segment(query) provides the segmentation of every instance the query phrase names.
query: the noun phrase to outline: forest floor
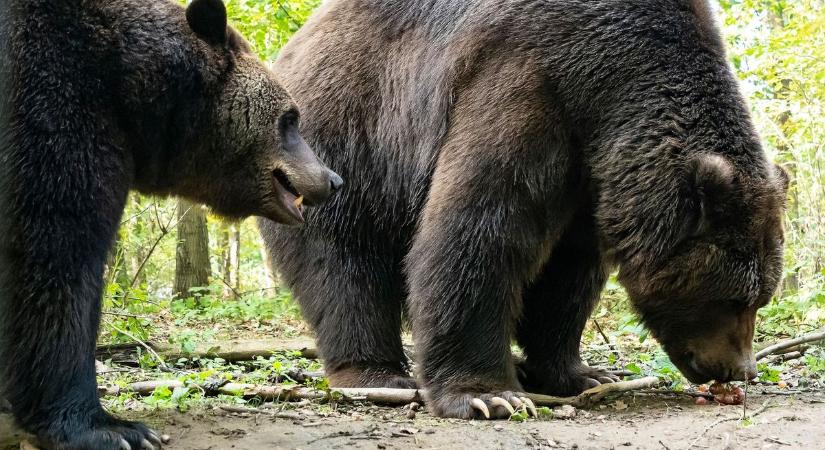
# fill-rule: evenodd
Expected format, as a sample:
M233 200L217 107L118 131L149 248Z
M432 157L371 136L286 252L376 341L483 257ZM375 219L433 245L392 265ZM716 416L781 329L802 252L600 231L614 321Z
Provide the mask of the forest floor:
M125 417L143 421L171 438L165 448L184 450L333 449L558 449L821 449L825 440L825 427L821 426L825 411L825 398L822 393L762 394L756 388L749 398L749 419L742 421L742 406L695 405L690 397L676 396L672 397L628 395L612 404L589 410L577 410L575 417L567 419L513 421L469 421L433 418L423 407L414 418L409 418L407 409L382 407L368 404L341 404L331 410L315 404L287 404L288 418L275 418L276 411L283 417L282 405L266 405L243 412L227 412L219 406L194 408L184 413L171 409L122 413ZM0 434L5 430L0 415Z
M470 421L435 418L428 413L424 404L415 414L407 406L388 407L362 402L330 403L304 400L299 402L262 403L229 397L193 398L169 408L169 395L158 397L152 406L155 395L141 398L127 397L124 401L104 396L104 404L122 417L142 421L171 439L165 448L185 450L302 449L543 449L772 449L823 449L825 440L825 427L821 426L825 411L825 392L820 388L778 387L773 382L750 385L746 406L695 405L695 389L688 386L683 392L639 391L613 396L589 409L567 409L564 418L560 413L519 421ZM0 448L16 448L15 440L8 438L10 427L9 418L0 414Z
M794 395L752 395L749 399L756 415L742 422L742 408L737 406L695 405L690 398L656 398L633 396L624 398L618 411L615 406L592 410L579 410L574 418L518 422L500 421L491 422L436 419L422 410L411 420L404 409L361 405L340 406L334 411L320 414L311 406L291 410L298 415L290 419L274 418L272 409L264 408L252 413L228 413L220 409L190 411L185 414L175 412L153 413L131 416L146 421L171 437L169 448L184 450L253 449L329 449L340 448L385 449L534 449L542 448L627 449L822 449L825 441L825 427L821 426L825 411L825 397L821 393Z
M303 348L313 345L307 329L286 300L279 309L269 310L271 302L264 301L220 302L209 306L167 305L115 314L119 318L103 330L119 330L103 337L103 344L132 342L126 350L97 354L100 361L98 384L107 388L101 399L105 408L122 417L143 421L171 439L165 448L182 450L305 449L357 448L364 449L532 449L562 448L595 449L825 449L825 348L815 343L764 359L759 366L760 376L748 387L747 406L697 405L694 401L700 390L686 382L652 339L646 339L644 330L617 308L606 307L585 333L582 354L591 365L629 370L632 378L654 376L663 380L660 390L634 391L612 396L590 408L575 410L575 416L548 413L526 420L516 417L508 421L466 421L431 417L424 404L415 415L405 406L387 407L359 401L311 401L268 403L245 394L218 392L215 387L227 382L275 386L289 385L328 390L320 362ZM265 357L218 357L213 343L248 342L266 337L289 345L272 345L265 348L282 350ZM0 413L0 449L18 448L8 416ZM136 382L174 380L179 387L138 394L130 389ZM785 330L771 330L771 334L763 333L760 347L793 335ZM160 353L154 355L148 344ZM180 349L187 357L175 354Z

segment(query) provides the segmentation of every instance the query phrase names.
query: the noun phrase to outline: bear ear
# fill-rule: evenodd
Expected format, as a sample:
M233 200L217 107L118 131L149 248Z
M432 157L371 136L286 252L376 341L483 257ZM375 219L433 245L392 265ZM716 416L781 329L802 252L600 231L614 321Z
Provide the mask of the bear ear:
M689 212L680 232L680 238L685 239L697 236L707 231L711 225L713 212L721 208L732 189L734 178L734 168L731 162L725 157L715 154L700 154L688 163L688 179L690 186Z
M780 187L783 189L783 193L787 193L789 187L790 179L788 174L786 170L781 166L777 164L774 164L775 172L777 180L778 179Z
M193 0L186 10L186 19L191 29L202 38L211 43L218 44L224 44L227 40L227 12L222 0Z

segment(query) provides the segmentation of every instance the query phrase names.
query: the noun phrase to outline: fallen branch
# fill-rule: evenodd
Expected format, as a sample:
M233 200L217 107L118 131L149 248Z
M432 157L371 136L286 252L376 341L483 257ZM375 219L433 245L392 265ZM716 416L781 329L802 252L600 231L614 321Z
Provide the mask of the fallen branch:
M791 351L786 353L781 353L771 356L771 361L775 363L780 363L802 358L803 355L804 357L804 353L800 351Z
M292 420L304 420L303 416L297 413L292 412L270 411L262 409L237 406L223 405L218 408L224 411L231 413L248 414L261 414L276 418Z
M229 395L240 395L246 398L257 398L268 401L313 400L362 401L383 405L405 405L413 402L424 403L425 394L424 390L408 389L374 388L333 388L328 391L298 386L260 385L237 383L228 383L215 390L219 393ZM659 385L660 379L653 377L605 384L590 389L576 396L566 397L559 397L536 394L526 394L537 406L548 406L571 405L577 407L587 407L599 402L609 395L653 388ZM150 396L156 389L165 388L171 389L186 387L185 383L175 380L156 380L133 383L124 391L135 393L142 396ZM100 389L108 395L117 395L122 391L116 387Z
M258 356L267 357L280 352L299 352L303 358L314 359L318 357L318 352L311 338L298 338L289 340L237 340L197 344L193 352L189 353L183 352L179 345L160 343L147 342L146 345L159 355L169 360L197 357L221 358L229 362L253 360ZM127 353L134 353L136 348L144 348L141 344L136 343L99 346L96 351L97 359L103 360Z
M537 405L546 406L571 405L577 407L588 407L602 400L609 395L654 388L658 386L661 381L655 377L647 377L633 380L610 383L603 384L587 390L576 396L568 397L558 397L536 394L528 394L528 396Z
M783 350L806 344L825 340L825 330L805 335L793 339L785 340L767 347L758 352L755 356L757 361L763 359L768 356L782 352Z

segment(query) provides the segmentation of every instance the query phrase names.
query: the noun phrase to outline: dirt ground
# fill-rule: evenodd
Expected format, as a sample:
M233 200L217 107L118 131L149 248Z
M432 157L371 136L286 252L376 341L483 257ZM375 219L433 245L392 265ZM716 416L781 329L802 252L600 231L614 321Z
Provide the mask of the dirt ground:
M758 395L751 392L749 414L755 414L748 424L741 422L742 408L738 406L694 405L690 397L626 396L617 402L592 410L578 410L575 418L516 422L497 421L491 422L436 419L429 415L424 407L413 419L407 418L408 411L402 408L386 408L367 404L339 405L335 410L321 410L315 405L281 410L282 405L265 405L253 412L227 412L219 407L182 413L168 410L132 413L129 418L142 420L172 439L165 448L178 450L339 449L556 449L657 449L661 450L710 449L825 449L825 428L821 425L825 412L825 396L821 393L805 393L798 395ZM9 433L7 418L0 415L0 433Z
M382 408L370 405L344 406L322 415L312 408L291 410L295 418L274 418L275 408L260 408L261 413L229 413L222 410L152 413L132 417L146 421L172 438L166 448L183 450L254 449L530 449L566 448L591 449L820 449L825 448L825 428L822 424L825 413L825 397L820 393L807 393L800 396L784 395L755 395L751 392L749 414L760 412L747 425L740 422L742 406L694 405L690 398L624 397L621 402L590 411L579 410L574 419L532 420L520 423L500 421L488 422L435 419L423 410L413 419L408 419L403 408Z

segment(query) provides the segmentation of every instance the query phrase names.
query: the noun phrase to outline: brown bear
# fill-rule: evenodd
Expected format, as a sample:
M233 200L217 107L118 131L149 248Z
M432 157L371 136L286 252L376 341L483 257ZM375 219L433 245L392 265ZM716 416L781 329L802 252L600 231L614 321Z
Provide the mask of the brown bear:
M617 268L636 311L682 372L694 382L740 380L756 375L751 346L756 310L770 300L780 278L783 241L781 222L787 179L783 171L768 161L732 73L708 6L701 0L431 0L329 0L282 51L276 69L304 112L303 134L329 165L348 179L348 189L329 204L310 213L303 229L287 229L265 221L260 226L271 254L316 334L332 386L413 386L399 338L403 311L408 310L416 348L417 375L435 415L453 417L508 417L510 405L521 405L521 391L568 395L615 377L582 363L579 352L581 334L610 272ZM509 349L514 338L526 357L517 365Z
M226 10L220 0L194 0L186 10L173 1L121 0L11 0L0 13L0 405L5 396L19 425L36 437L41 448L72 450L132 450L160 447L158 435L140 424L114 418L101 408L96 388L94 351L99 322L104 265L130 189L157 195L177 194L212 206L217 213L234 218L256 215L292 225L302 222L302 198L317 205L341 186L342 180L316 157L298 132L298 109L286 91L250 50L244 39L227 25Z

